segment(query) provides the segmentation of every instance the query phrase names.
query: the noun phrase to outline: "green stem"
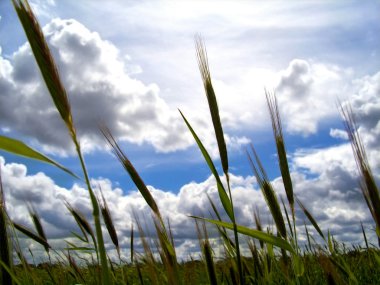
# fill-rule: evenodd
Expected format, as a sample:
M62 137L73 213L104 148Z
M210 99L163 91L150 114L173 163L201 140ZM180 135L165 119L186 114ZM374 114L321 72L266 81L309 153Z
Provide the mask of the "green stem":
M230 184L230 180L229 177L228 172L225 172L229 194L230 199L231 203L232 211L232 220L234 232L234 236L236 248L236 253L238 269L240 280L240 284L244 285L245 281L244 279L242 265L240 251L238 235L237 227L234 210L233 202Z
M299 254L298 241L297 237L296 224L295 213L294 208L294 204L293 207L291 209L292 213L293 227L294 236L296 251L297 255Z
M102 284L107 284L105 285L111 284L111 281L108 268L108 263L101 227L99 211L99 205L95 195L92 189L84 161L81 151L80 146L75 135L73 135L73 138L80 161L89 193L93 209L93 215L96 232L97 240L97 247L99 250L100 258L102 269L101 268L102 276Z

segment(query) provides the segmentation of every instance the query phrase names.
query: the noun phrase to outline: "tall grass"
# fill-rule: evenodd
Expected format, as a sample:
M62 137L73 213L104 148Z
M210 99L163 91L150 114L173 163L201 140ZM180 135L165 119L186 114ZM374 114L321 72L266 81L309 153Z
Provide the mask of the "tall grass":
M229 207L227 212L233 224L233 228L235 243L237 265L239 274L239 280L243 285L245 279L243 273L242 262L240 256L240 250L239 241L235 216L229 176L229 172L228 155L222 126L219 114L218 106L214 90L211 79L208 62L207 53L204 45L200 36L195 38L196 48L196 52L198 60L199 69L201 74L208 103L217 143L219 151L220 159L227 184L229 197Z
M153 242L148 238L136 212L137 237L132 227L130 238L130 262L122 261L120 239L104 195L97 197L91 185L74 122L69 99L39 24L26 0L12 0L47 88L59 114L65 124L76 150L91 202L94 230L91 222L87 220L81 212L66 202L66 208L76 223L80 232L72 232L75 241L66 241L67 247L62 251L54 250L46 235L38 213L31 205L29 213L35 229L11 221L8 216L0 175L0 252L1 284L73 284L77 283L100 284L300 284L375 284L380 282L380 255L378 249L369 244L363 224L361 224L365 248L359 246L348 251L344 245L338 243L328 230L325 234L311 213L295 195L288 160L278 103L275 94L266 91L266 98L277 152L278 164L284 186L287 202L279 195L269 179L253 144L247 151L248 159L275 225L264 228L258 210L253 215L256 227L242 226L236 219L230 180L228 153L216 95L212 83L206 49L202 40L198 35L195 40L196 54L218 148L222 174L218 169L190 122L180 110L181 115L215 180L219 201L213 200L209 197L211 218L191 216L195 221L195 230L199 236L200 260L181 264L177 257L173 234L170 228L170 221L163 218L159 205L134 166L106 126L101 126L100 131L151 210L155 234ZM342 107L341 110L361 177L361 186L364 197L376 225L376 233L380 237L380 198L351 109ZM71 171L23 143L11 138L0 136L0 149L52 164L76 178ZM19 243L18 232L43 246L49 261L39 268L35 268L27 262ZM102 224L106 230L117 252L119 263L115 263L108 258L103 237ZM213 248L215 240L209 236L208 226L215 226L224 254L224 259L218 259ZM313 233L304 223L298 224L296 218L297 206L313 227ZM304 224L307 243L302 249L299 233L300 226ZM316 244L314 237L314 231L321 237L324 244ZM136 242L138 238L144 252L136 252ZM216 206L218 201L227 217L227 221L222 220L223 213ZM242 254L243 241L251 256ZM14 264L14 252L20 264Z
M380 246L380 196L379 189L375 182L374 177L367 158L366 152L358 132L358 128L356 122L352 109L350 105L342 106L341 104L341 113L344 119L344 122L349 139L351 144L355 159L360 175L360 187L368 207L372 215L374 221L376 225L376 233L378 237Z
M59 113L67 128L72 141L75 146L85 180L91 200L97 240L96 241L99 251L100 260L102 267L102 282L105 284L111 284L110 276L104 243L99 212L99 205L91 186L88 174L82 153L75 126L67 93L62 82L57 68L45 39L41 28L32 10L27 1L17 0L12 0L14 6L20 21L22 25L45 83L53 101Z

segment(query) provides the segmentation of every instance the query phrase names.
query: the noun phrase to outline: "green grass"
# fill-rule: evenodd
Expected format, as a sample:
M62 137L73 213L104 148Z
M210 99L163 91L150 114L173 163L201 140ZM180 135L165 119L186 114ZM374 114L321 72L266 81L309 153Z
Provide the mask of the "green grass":
M230 184L228 154L216 96L212 83L205 45L200 37L195 37L196 53L218 147L223 174L218 173L218 169L191 123L180 110L182 116L216 182L223 213L218 212L214 201L209 198L213 218L194 216L188 218L195 221L194 232L198 234L200 259L185 262L178 260L169 221L163 217L155 200L135 167L106 126L101 126L100 131L151 210L156 237L152 243L146 236L140 220L136 218L137 231L132 230L130 248L131 258L127 261L120 259L119 239L107 203L107 197L97 197L92 189L78 138L68 96L60 78L59 73L38 22L26 0L12 0L33 52L37 64L59 114L65 124L76 150L82 169L81 179L86 183L91 203L94 229L79 210L66 203L68 211L76 222L80 232L72 233L74 241L68 242L65 250L53 249L46 236L37 211L31 207L29 213L34 225L34 229L15 223L8 217L5 198L0 186L0 276L1 284L203 284L380 284L380 252L378 248L369 245L365 231L362 225L364 247L344 245L335 240L328 230L323 232L314 216L293 193L293 185L289 169L278 104L275 95L266 91L266 95L278 157L278 162L288 203L279 196L268 178L260 158L253 145L247 151L248 161L261 189L274 223L273 227L264 228L258 212L254 212L255 228L239 225L236 220L232 193ZM380 196L359 135L352 111L347 105L341 109L360 175L362 192L373 219L378 237L380 237ZM0 149L53 165L77 178L74 173L23 143L11 138L0 136ZM19 233L43 246L47 257L45 264L29 264L24 256L25 252L20 247L18 237ZM298 206L322 239L321 245L315 242L309 228L305 227L305 232L296 232L304 223L296 220L295 210ZM103 239L104 234L109 235L118 255L118 260L110 260ZM219 235L218 242L209 238L208 227L214 227ZM136 238L142 243L143 252L135 251ZM301 246L300 235L306 236L307 242ZM248 254L242 255L242 248L249 249ZM215 254L217 250L222 253L221 258ZM221 216L226 216L229 220L222 220Z
M70 265L58 265L45 263L37 266L31 266L30 271L26 272L22 266L16 266L14 269L15 274L23 284L67 284L84 283L83 279L86 280L85 284L99 284L99 280L94 273L98 271L97 266L91 265L80 268L81 277ZM234 274L231 273L234 261L230 259L224 259L222 260L214 260L214 265L216 276L216 283L210 283L208 276L208 270L204 262L197 260L184 262L179 264L179 276L183 284L234 284ZM253 257L242 257L244 269L251 273L247 280L247 284L294 284L295 280L285 269L284 260L278 257L271 261L270 268L265 268L264 262L267 264L266 256L261 252L259 264ZM304 253L301 258L305 266L305 270L302 276L298 278L298 284L328 284L329 273L325 272L325 269L332 271L331 275L336 273L335 279L339 279L341 284L350 284L346 275L339 271L332 262L329 255L321 253L318 254ZM167 284L167 280L163 265L159 263L155 264L158 274L152 275L150 265L140 261L139 265L135 264L124 264L120 266L115 265L115 269L112 273L114 284ZM340 255L350 264L350 269L357 279L357 283L350 282L352 284L377 284L380 279L380 268L374 256L380 253L374 250L368 251L361 251L353 250ZM137 266L140 267L143 282L141 282L138 271ZM32 276L33 283L28 280ZM53 282L51 276L54 276L55 282ZM332 265L332 269L327 267ZM154 275L155 280L151 280ZM262 269L258 269L261 265Z

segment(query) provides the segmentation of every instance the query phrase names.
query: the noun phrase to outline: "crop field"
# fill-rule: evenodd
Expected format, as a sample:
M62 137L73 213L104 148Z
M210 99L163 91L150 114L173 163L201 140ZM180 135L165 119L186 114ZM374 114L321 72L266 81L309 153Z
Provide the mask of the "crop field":
M57 250L47 238L37 209L30 207L29 212L34 228L27 227L11 220L7 212L7 202L0 179L0 284L210 284L380 284L380 254L379 245L368 242L365 228L361 225L363 246L345 244L337 240L329 231L323 231L314 217L316 213L310 212L294 193L278 102L274 93L265 91L277 153L278 164L286 197L280 197L269 179L258 152L252 144L247 150L248 164L255 176L273 221L271 226L263 226L258 210L254 214L255 227L248 227L237 223L233 194L231 190L229 157L215 92L213 87L206 48L200 35L195 38L196 53L210 115L218 149L222 173L218 173L217 166L184 112L179 111L216 183L219 201L214 201L209 197L210 206L213 211L209 217L189 216L194 222L194 231L198 235L200 257L181 261L177 256L169 220L161 212L157 202L134 166L108 127L102 124L99 129L105 140L151 210L151 222L155 227L154 239L147 235L144 225L148 222L136 218L137 227L131 232L129 249L131 258L127 260L121 257L119 240L123 237L118 236L108 204L106 195L94 191L86 166L81 145L78 138L71 104L54 59L47 44L40 26L27 1L12 0L13 4L31 47L36 62L52 99L74 145L82 170L81 176L87 188L90 199L93 220L87 220L80 210L66 202L66 208L78 225L78 232L72 232L73 241L68 242L65 250ZM360 187L367 206L373 218L373 224L380 244L380 194L369 164L364 146L358 133L354 114L350 106L341 104L339 107L360 175ZM41 161L68 173L73 179L77 176L70 170L20 141L6 136L0 136L0 149ZM44 263L32 263L25 257L25 253L18 240L19 235L30 239L43 248L48 258ZM295 213L297 209L302 211L318 237L317 241L304 222L296 219ZM116 259L110 257L105 244L105 236L109 236L118 255ZM209 237L210 230L218 233L217 243ZM143 252L136 251L135 245L138 240L143 245ZM223 213L218 210L215 203L221 203ZM299 239L301 235L307 239Z

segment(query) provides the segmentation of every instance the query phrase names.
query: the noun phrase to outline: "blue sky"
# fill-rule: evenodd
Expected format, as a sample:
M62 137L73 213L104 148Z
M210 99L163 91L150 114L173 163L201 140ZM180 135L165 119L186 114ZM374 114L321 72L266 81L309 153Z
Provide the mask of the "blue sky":
M337 107L337 101L352 104L376 179L379 179L380 99L380 20L380 4L376 1L294 1L290 3L278 1L129 1L41 1L31 1L55 57L72 104L74 118L86 157L88 168L95 185L102 185L121 230L120 234L126 234L130 228L123 215L130 217L130 207L138 207L143 213L149 213L129 178L109 151L97 127L100 122L107 124L154 194L169 219L173 220L180 254L185 257L197 242L193 224L186 215L208 208L206 193L217 199L215 187L209 171L178 113L178 107L185 113L218 165L216 143L195 55L194 36L201 33L207 47L211 74L218 101L230 156L235 203L241 223L252 224L252 209L258 207L265 217L267 211L248 164L244 149L253 142L279 194L283 195L277 165L270 122L265 100L264 88L275 91L278 98L296 193L321 223L323 230L329 229L343 242L360 243L360 220L371 233L371 218L357 185L355 164ZM1 1L0 6L0 131L4 135L21 139L78 173L80 169L67 133L42 82L24 35L10 1ZM51 238L67 237L73 224L68 215L60 219L55 212L57 208L64 210L62 197L88 212L88 197L83 185L52 167L0 152L4 183L11 217L20 222L30 224L24 202L28 200L37 205ZM66 227L60 228L55 223L64 223ZM298 212L300 221L305 218Z

